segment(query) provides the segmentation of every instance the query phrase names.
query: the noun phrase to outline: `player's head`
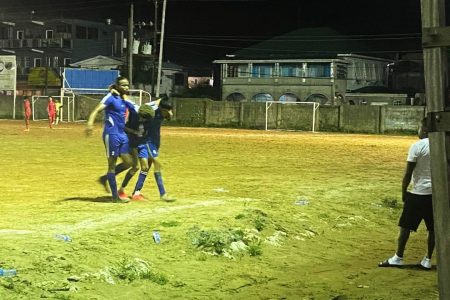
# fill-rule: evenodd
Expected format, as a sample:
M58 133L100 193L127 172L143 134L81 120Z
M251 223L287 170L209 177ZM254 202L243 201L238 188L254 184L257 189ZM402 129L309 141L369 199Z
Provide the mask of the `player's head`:
M169 102L165 101L161 101L159 105L162 114L165 119L169 120L171 119L173 115L173 110L172 112L173 107Z
M48 99L49 102L53 101L53 98L50 96Z
M147 105L141 105L139 108L138 113L139 117L146 120L154 118L155 112L151 106Z
M122 76L119 76L116 80L116 81L114 85L115 88L121 95L126 94L128 93L129 89L129 82L127 78Z
M418 135L420 139L428 137L428 128L427 117L423 118L419 125L418 131Z

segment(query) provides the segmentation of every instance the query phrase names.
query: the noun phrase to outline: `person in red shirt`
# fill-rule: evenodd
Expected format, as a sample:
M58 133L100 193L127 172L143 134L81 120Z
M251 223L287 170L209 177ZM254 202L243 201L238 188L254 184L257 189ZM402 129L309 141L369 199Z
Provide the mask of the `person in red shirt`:
M54 102L52 97L49 97L47 108L48 115L49 121L49 127L52 128L56 118L56 109L55 102Z
M25 97L24 100L24 116L26 128L25 131L29 131L29 126L31 114L31 105L29 100L28 97Z

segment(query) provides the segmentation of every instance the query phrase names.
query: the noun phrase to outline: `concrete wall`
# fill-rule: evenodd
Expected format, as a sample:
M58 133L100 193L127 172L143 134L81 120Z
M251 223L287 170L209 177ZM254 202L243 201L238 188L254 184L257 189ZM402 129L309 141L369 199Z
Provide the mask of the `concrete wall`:
M408 99L407 94L375 93L346 93L345 96L346 103L358 105L362 104L375 105L408 105L410 104Z
M315 131L332 131L381 134L386 133L412 133L416 132L418 124L426 114L425 106L400 106L342 105L340 106L320 106L317 111ZM172 98L174 109L174 117L170 124L188 126L207 126L261 129L265 129L266 111L265 103L216 101L205 99ZM269 129L300 130L312 130L312 105L303 105L277 104L271 106L268 111L268 121ZM102 95L79 95L75 101L75 120L87 120L90 113L101 100ZM0 118L12 119L13 105L13 96L0 95ZM23 101L19 96L16 102L16 119L23 119ZM97 121L103 120L103 114L98 114ZM39 113L39 117L46 117L45 111Z
M343 105L339 106L320 106L317 113L315 131L333 131L363 133L412 133L416 131L419 122L426 115L424 106L394 106L352 105ZM175 113L174 124L197 126L238 127L242 128L265 129L265 103L239 102L215 101L207 99L188 99L174 98ZM268 129L303 130L312 130L312 118L311 107L295 105L276 105L268 109Z

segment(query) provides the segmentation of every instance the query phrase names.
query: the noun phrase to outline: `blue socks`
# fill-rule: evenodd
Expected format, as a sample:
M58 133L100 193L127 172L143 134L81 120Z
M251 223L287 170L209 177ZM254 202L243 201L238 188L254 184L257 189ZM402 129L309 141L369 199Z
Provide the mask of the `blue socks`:
M135 192L140 192L143 186L148 173L149 172L140 171L137 182L135 187L135 191L134 189L133 194L137 193Z
M154 175L159 191L161 197L163 195L166 193L163 182L161 173L159 172L155 172Z
M118 197L117 188L116 177L115 173L107 173L107 178L111 191L113 199L117 199Z

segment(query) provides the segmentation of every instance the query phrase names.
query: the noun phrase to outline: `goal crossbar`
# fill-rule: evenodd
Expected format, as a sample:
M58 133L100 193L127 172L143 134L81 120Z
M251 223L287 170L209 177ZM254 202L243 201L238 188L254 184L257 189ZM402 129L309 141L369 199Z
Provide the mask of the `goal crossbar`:
M269 121L268 118L269 112L268 114L269 109L273 104L286 105L310 105L312 109L312 132L315 132L316 114L318 109L320 105L320 103L316 102L293 102L273 101L266 101L265 104L265 130L270 130L268 129L268 125Z

